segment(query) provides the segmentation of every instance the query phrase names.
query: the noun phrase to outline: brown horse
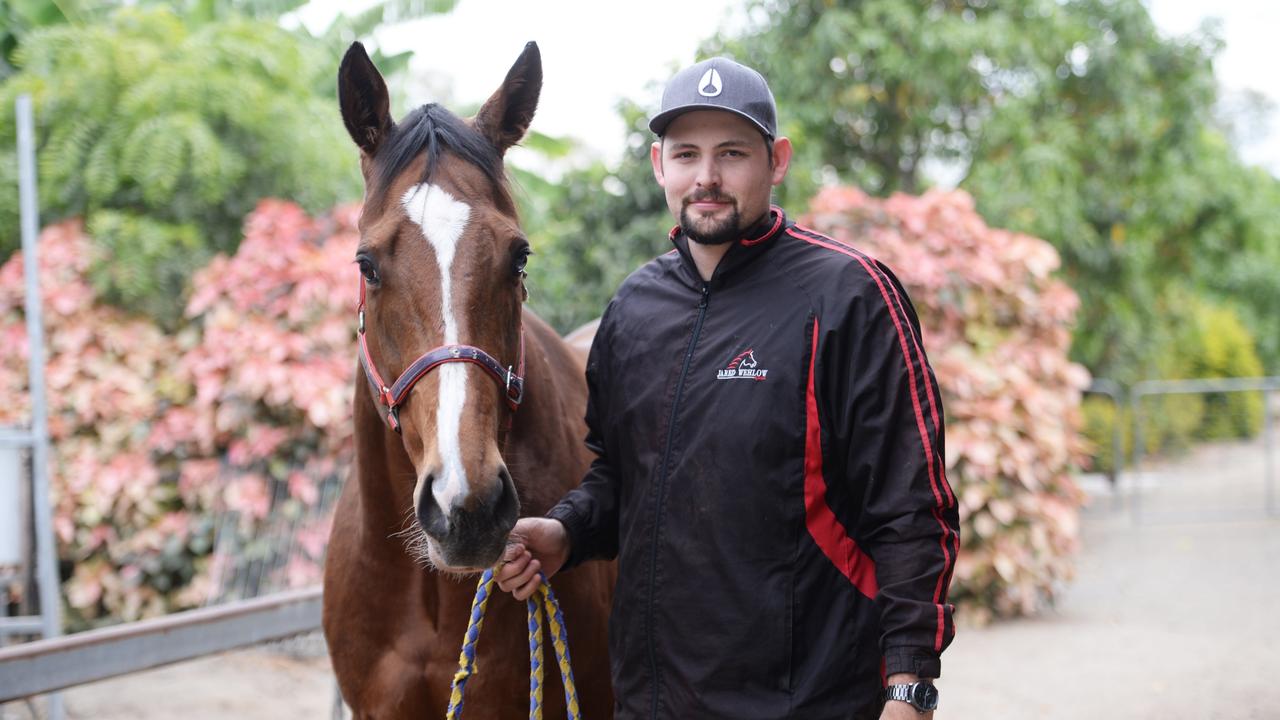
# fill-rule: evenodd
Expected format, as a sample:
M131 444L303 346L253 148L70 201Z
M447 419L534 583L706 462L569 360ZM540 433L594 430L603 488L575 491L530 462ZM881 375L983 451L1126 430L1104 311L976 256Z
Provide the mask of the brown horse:
M528 242L521 231L501 160L506 150L522 138L533 116L543 79L537 45L528 44L498 89L473 118L463 121L436 104L425 105L393 123L385 82L358 42L347 51L339 71L339 99L345 125L360 151L365 193L357 255L361 285L360 356L368 382L358 379L354 399L356 466L337 506L326 562L323 626L341 693L358 718L438 718L444 715L475 588L475 573L497 562L518 514L543 515L583 474L591 458L583 443L585 390L581 363L552 329L523 307ZM466 718L527 718L529 661L525 606L504 593L493 595L477 649L477 673L467 685ZM563 608L584 717L612 716L606 632L614 569L594 562L554 578ZM547 717L564 716L564 700L553 660L547 663L545 703Z

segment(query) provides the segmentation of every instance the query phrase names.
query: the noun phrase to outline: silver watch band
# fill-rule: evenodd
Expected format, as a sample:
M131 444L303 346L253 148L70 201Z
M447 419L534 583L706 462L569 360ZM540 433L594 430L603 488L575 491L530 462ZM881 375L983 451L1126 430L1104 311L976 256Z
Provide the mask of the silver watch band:
M908 684L897 684L886 687L885 692L886 701L900 701L908 703L919 713L925 713L936 709L938 702L937 690L929 683L921 681Z
M911 702L911 685L903 684L899 685L891 685L886 688L885 697L887 701L895 701Z

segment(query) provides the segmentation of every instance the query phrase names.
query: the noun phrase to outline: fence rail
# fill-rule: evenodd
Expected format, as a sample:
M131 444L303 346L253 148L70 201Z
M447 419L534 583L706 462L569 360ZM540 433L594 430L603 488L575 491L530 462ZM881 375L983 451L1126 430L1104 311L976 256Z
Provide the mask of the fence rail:
M279 593L254 599L172 614L168 616L8 647L0 649L0 703L54 691L230 650L288 638L318 630L321 617L321 589L316 587Z
M1132 466L1135 471L1139 470L1147 453L1147 445L1143 430L1145 419L1144 399L1172 395L1201 395L1224 393L1257 392L1262 394L1263 423L1261 433L1263 452L1263 478L1265 497L1262 510L1269 517L1280 516L1280 508L1277 504L1274 423L1272 405L1269 395L1280 391L1280 376L1269 377L1168 380L1151 380L1135 383L1130 392L1130 398L1134 436ZM1135 522L1141 522L1144 511L1141 501L1141 491L1133 494L1132 515Z

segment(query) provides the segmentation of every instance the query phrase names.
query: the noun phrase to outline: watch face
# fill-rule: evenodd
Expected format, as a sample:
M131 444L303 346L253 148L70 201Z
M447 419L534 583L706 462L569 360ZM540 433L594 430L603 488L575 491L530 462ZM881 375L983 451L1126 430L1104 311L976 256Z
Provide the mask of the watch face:
M921 682L913 684L913 693L912 704L922 710L932 710L936 709L938 702L938 690L931 684Z

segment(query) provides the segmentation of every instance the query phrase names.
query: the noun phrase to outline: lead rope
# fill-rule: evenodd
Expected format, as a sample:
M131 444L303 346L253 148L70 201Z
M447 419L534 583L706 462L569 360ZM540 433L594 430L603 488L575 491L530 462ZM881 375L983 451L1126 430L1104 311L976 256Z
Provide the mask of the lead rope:
M561 674L565 695L568 720L582 720L572 671L563 616L559 603L543 575L542 582L534 596L527 600L530 659L530 720L541 720L544 671L542 663L543 649L543 618L545 614L552 636L552 643ZM465 685L470 676L477 672L475 647L484 619L486 607L496 583L492 569L488 569L480 578L473 601L470 619L459 659L459 668L453 679L446 720L460 720L463 707Z

